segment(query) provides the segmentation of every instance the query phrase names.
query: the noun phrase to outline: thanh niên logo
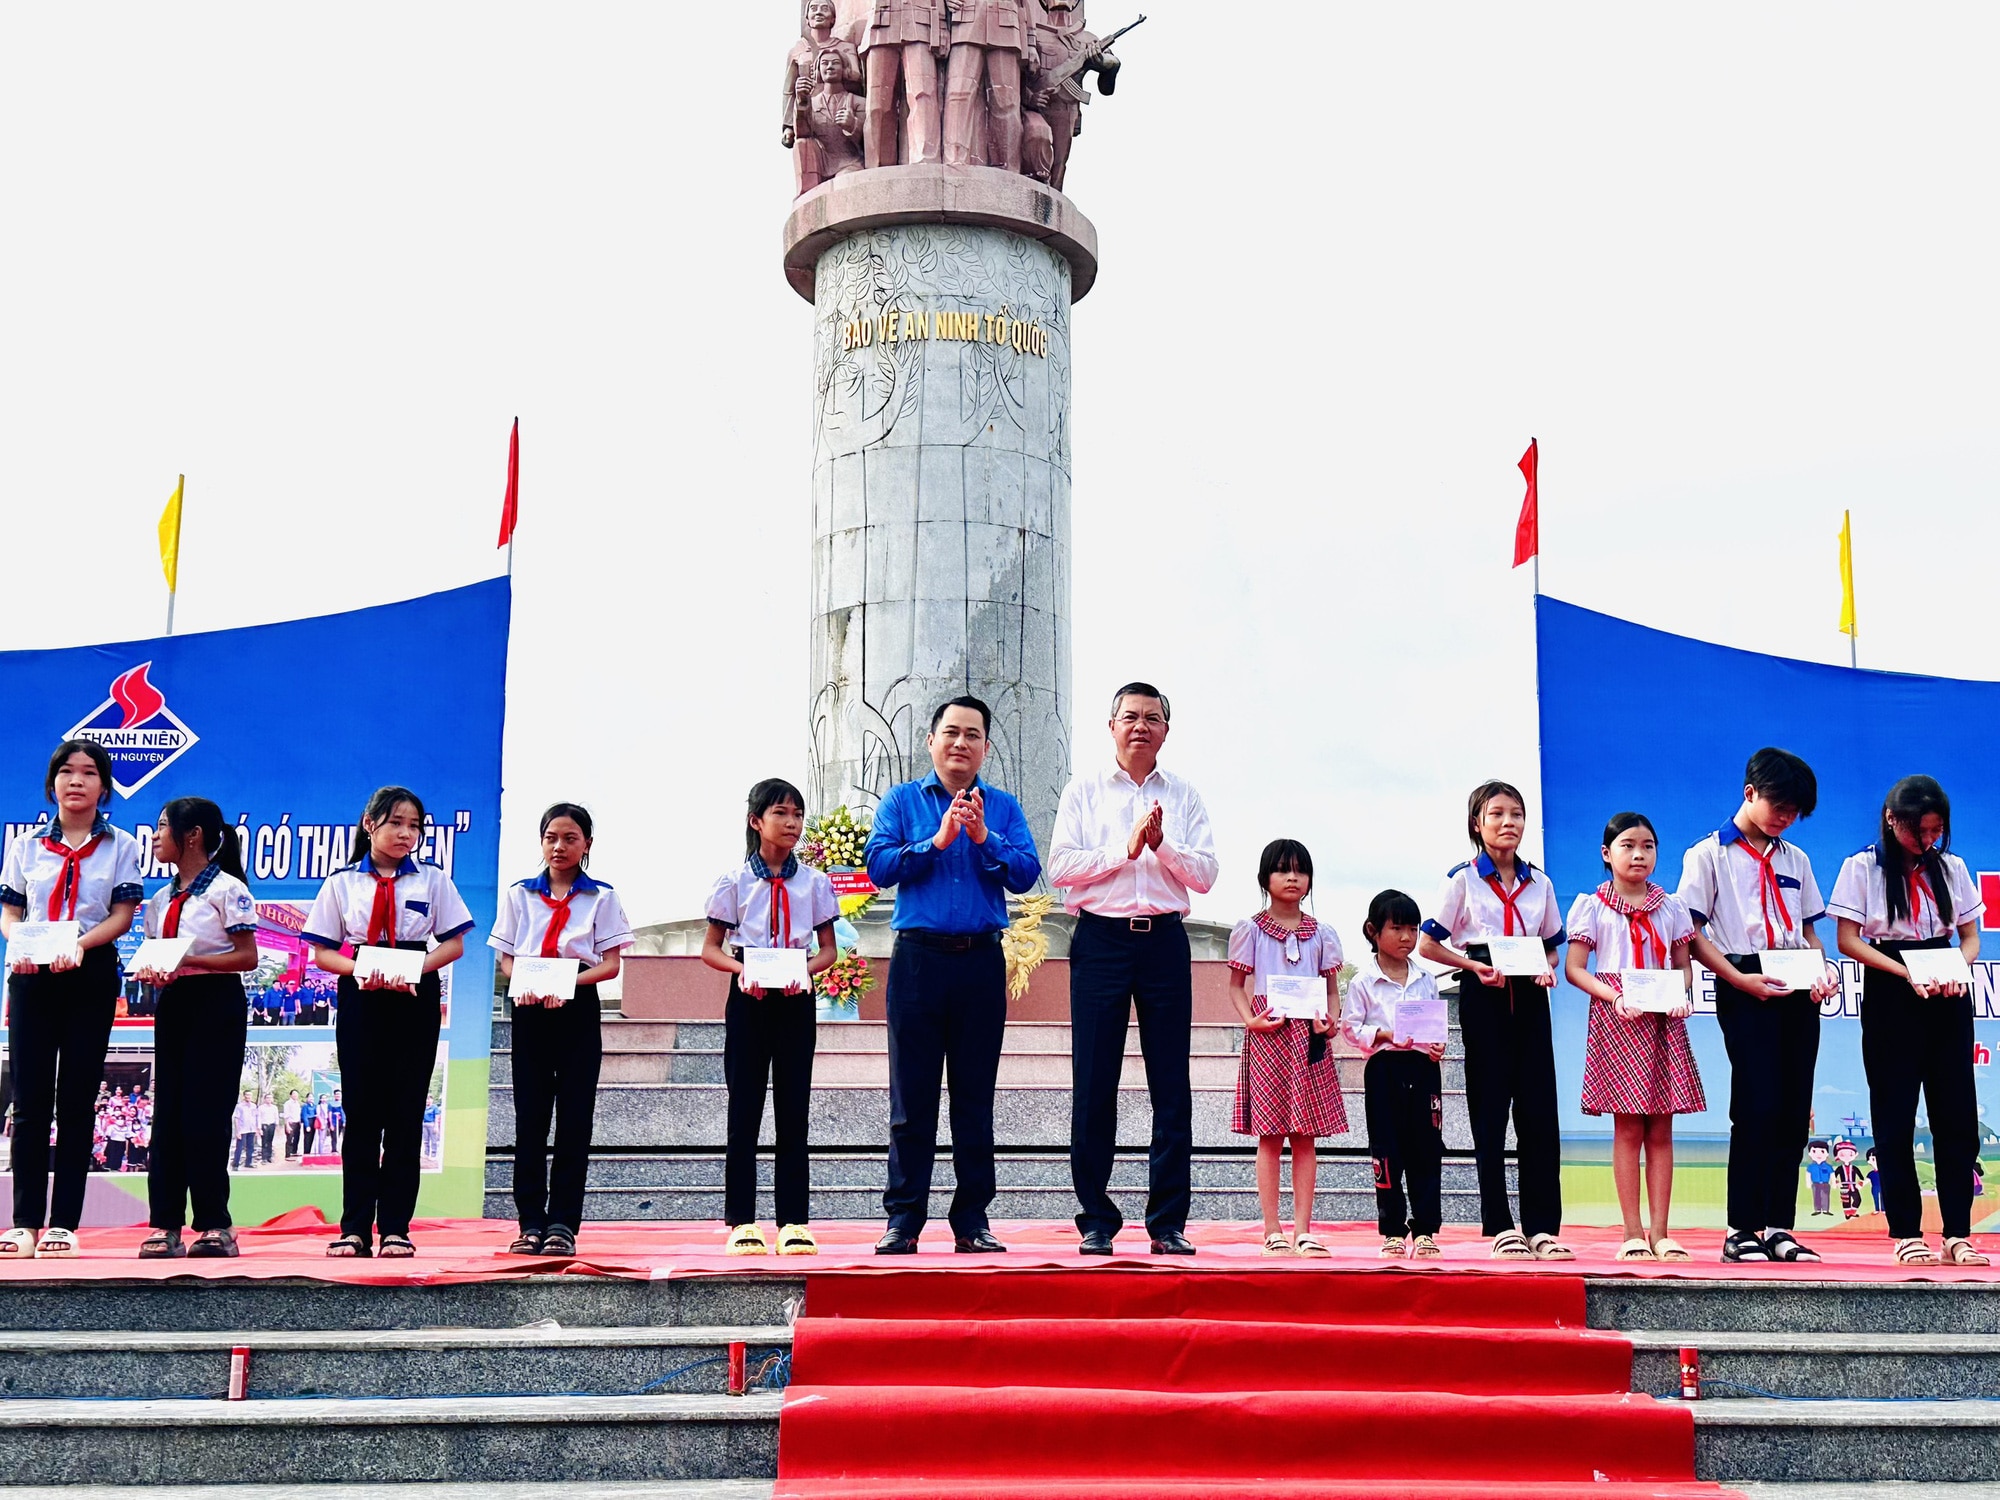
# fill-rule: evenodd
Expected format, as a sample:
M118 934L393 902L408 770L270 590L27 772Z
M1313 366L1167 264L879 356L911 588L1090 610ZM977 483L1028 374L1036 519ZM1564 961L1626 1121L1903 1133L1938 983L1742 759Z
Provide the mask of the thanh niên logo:
M169 708L163 694L147 679L153 663L148 661L121 673L110 685L110 696L70 731L67 737L92 740L103 746L112 764L114 790L128 799L198 742L198 736Z

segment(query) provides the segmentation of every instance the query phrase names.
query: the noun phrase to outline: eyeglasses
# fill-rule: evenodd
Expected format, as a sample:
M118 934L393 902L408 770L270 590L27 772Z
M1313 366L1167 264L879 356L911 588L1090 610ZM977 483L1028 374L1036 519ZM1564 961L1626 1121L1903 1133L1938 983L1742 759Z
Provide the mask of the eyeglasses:
M1133 727L1142 723L1155 727L1164 726L1167 722L1163 715L1156 712L1141 714L1128 711L1118 715L1113 722L1120 727Z

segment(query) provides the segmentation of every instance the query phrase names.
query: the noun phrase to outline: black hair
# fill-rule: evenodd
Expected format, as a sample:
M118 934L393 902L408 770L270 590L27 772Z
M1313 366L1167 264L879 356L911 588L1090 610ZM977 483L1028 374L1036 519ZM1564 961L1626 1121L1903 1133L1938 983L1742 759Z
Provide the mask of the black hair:
M1296 840L1280 838L1267 844L1261 853L1258 870L1259 890L1268 896L1270 879L1277 873L1301 873L1311 882L1314 873L1311 855L1303 844Z
M218 805L207 798L187 797L173 800L166 804L161 814L176 841L184 843L190 833L199 832L203 852L222 867L224 872L240 881L246 878L241 856L240 838L236 828L226 822Z
M1819 1138L1814 1138L1809 1140L1807 1148L1809 1151L1813 1149L1830 1150L1830 1146L1828 1140Z
M593 825L590 813L580 805L568 802L559 802L552 805L542 814L538 828L538 838L545 835L551 822L560 817L566 817L575 822L587 842L594 838ZM586 868L589 860L588 850L580 861Z
M1939 843L1913 858L1930 885L1941 922L1949 928L1953 914L1949 883L1944 864L1944 854L1950 846L1950 801L1938 781L1926 775L1912 775L1897 782L1886 795L1876 856L1884 875L1887 911L1892 924L1910 915L1911 857L1897 838L1894 823L1900 823L1915 835L1923 817L1935 813L1942 819Z
M1512 783L1497 779L1483 782L1473 790L1468 799L1468 833L1473 846L1483 852L1485 847L1478 826L1485 806L1497 797L1510 796L1522 806L1525 812L1526 800Z
M1171 706L1167 697L1158 688L1147 682L1133 681L1122 686L1114 694L1110 715L1115 718L1123 699L1128 696L1140 696L1154 698L1160 703L1163 718L1166 722L1171 723Z
M45 794L53 804L55 797L55 782L58 773L73 754L84 753L90 758L99 773L102 787L99 802L100 807L109 805L113 791L113 771L109 756L101 744L91 739L73 738L62 742L51 757L45 779Z
M1389 889L1378 893L1371 901L1363 924L1363 935L1372 951L1379 951L1378 940L1386 925L1417 926L1422 922L1420 908L1413 898L1399 890Z
M748 794L746 822L746 858L756 856L760 849L760 838L757 830L749 825L749 820L761 817L777 806L788 803L798 806L803 814L806 806L805 798L792 784L781 778L768 778L754 785Z
M379 823L391 816L398 805L407 802L416 807L419 823L424 819L425 811L422 799L406 787L392 785L379 788L368 801L357 825L350 855L350 863L358 863L369 857L372 843L366 824L371 821Z
M1625 811L1617 814L1606 824L1602 840L1602 847L1608 849L1623 832L1642 827L1653 836L1657 846L1658 832L1647 816L1635 811ZM1603 861L1606 871L1610 870L1610 864L1607 858Z
M987 704L977 697L968 694L953 698L939 705L934 711L930 724L930 732L935 733L946 710L955 707L976 711L982 718L982 734L990 735L992 713Z
M1817 779L1810 766L1799 756L1778 748L1764 747L1751 756L1745 768L1744 782L1757 794L1774 803L1793 806L1801 819L1811 816L1817 807Z

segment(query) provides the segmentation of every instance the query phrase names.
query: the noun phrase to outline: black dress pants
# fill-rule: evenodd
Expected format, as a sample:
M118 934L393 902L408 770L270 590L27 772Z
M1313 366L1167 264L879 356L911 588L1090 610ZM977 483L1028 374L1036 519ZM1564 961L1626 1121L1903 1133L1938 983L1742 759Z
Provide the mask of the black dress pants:
M1820 1008L1808 990L1761 1000L1718 981L1716 995L1717 1019L1731 1064L1730 1145L1727 1173L1727 1220L1731 1229L1754 1233L1795 1227L1799 1175L1810 1133L1813 1083L1820 1037ZM1730 962L1744 973L1762 972L1754 955L1730 955Z
M1481 1198L1482 1234L1491 1237L1515 1227L1506 1181L1505 1140L1510 1111L1514 1124L1522 1231L1530 1238L1561 1231L1560 1144L1549 997L1551 991L1524 977L1513 977L1500 987L1486 987L1465 971L1460 984L1460 1020L1464 1048L1467 1098ZM1484 963L1483 951L1469 954Z
M1075 1222L1082 1233L1098 1230L1115 1235L1124 1221L1108 1190L1117 1144L1119 1091L1128 1023L1135 1007L1153 1115L1146 1222L1151 1235L1185 1231L1191 1196L1192 1106L1190 1071L1192 980L1189 941L1179 916L1152 916L1149 930L1133 930L1129 922L1082 914L1078 917L1070 954L1073 1079L1071 1167L1079 1208Z
M1883 1203L1892 1239L1914 1238L1922 1234L1922 1201L1914 1154L1915 1120L1921 1090L1928 1116L1943 1235L1960 1238L1969 1236L1979 1138L1978 1110L1973 1069L1973 1004L1970 995L1919 997L1902 978L1864 967L1861 1034ZM1880 945L1893 956L1908 948L1949 946L1948 938L1925 943Z
M573 998L558 1008L518 1007L513 1010L512 1047L516 1124L514 1191L521 1230L538 1233L556 1224L575 1232L582 1218L602 1052L600 999L595 985L579 985ZM553 1171L550 1167L549 1136L552 1117L554 1125Z
M1365 1102L1369 1149L1373 1162L1379 1230L1384 1236L1436 1235L1441 1227L1442 1083L1440 1065L1425 1052L1379 1051L1369 1058L1364 1071Z
M762 1000L745 995L733 976L725 1011L725 1075L728 1091L727 1145L725 1163L725 1219L731 1226L757 1222L756 1161L767 1087L771 1097L774 1127L774 1213L779 1226L808 1223L810 1215L809 1113L817 1025L815 996L810 992L796 996L767 992Z
M177 1231L190 1222L196 1233L232 1227L228 1204L232 1116L242 1072L247 1029L241 977L235 974L194 974L176 981L161 993L155 1025L154 1104L148 1182L151 1227Z
M955 1236L970 1237L989 1227L989 1210L997 1190L993 1117L995 1087L1007 1016L1006 963L997 933L959 937L905 933L897 936L887 987L888 1044L891 1094L890 1146L884 1208L889 1226L916 1237L927 1221L936 1143L941 1086L948 1074L953 1163L957 1186L948 1216Z
M441 1024L441 983L435 970L423 976L416 995L394 990L362 990L350 976L342 976L336 1042L347 1127L342 1153L343 1185L342 1234L369 1237L373 1229L384 1235L408 1235L421 1181L422 1117L435 1068Z
M12 1142L13 1226L40 1231L44 1226L74 1230L80 1223L94 1143L95 1107L119 989L119 971L114 947L107 945L88 950L80 967L58 974L47 969L9 976L9 1043L15 1087L15 1122ZM51 1196L50 1123L56 1126Z

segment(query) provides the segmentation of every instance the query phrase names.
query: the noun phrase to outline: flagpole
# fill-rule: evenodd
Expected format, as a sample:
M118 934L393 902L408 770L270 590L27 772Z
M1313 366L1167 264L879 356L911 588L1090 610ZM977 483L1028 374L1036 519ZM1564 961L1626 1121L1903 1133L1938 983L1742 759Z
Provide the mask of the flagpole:
M184 506L185 476L180 474L177 481L174 533L174 575L170 582L166 627L166 635L170 637L174 634L175 609L177 594L178 557L182 526L182 511Z

